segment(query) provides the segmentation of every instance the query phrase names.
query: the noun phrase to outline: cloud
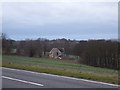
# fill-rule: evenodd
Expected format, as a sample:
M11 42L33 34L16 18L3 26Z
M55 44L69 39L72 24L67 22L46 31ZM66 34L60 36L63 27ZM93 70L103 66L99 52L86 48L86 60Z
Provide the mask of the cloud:
M2 4L0 2L0 35L2 31Z
M79 23L83 23L87 22L94 23L107 23L109 22L113 23L117 22L117 3L84 3L78 2L80 3L73 2L75 3L68 2L54 3L49 2L45 3L46 2L43 2L39 3L6 3L3 5L3 9L4 19L5 21L10 22L22 24L35 25L40 25L53 24L70 23L78 22Z
M4 32L6 32L14 38L23 38L30 37L32 38L42 36L40 37L52 38L64 37L68 38L69 37L78 39L79 38L98 38L96 37L101 38L99 37L106 38L116 38L117 34L118 13L117 6L118 5L117 2L70 2L38 2L40 3L32 2L33 3L27 2L17 3L13 2L15 3L3 3L3 9L2 7L3 15L3 28Z
M119 2L119 0L1 0L0 2Z

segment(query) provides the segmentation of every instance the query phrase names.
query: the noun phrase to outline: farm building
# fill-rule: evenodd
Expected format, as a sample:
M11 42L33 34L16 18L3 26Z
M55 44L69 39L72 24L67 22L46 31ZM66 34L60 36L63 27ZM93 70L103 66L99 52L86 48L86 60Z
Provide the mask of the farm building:
M10 53L12 54L16 54L17 53L17 49L11 49Z
M64 48L53 48L49 53L49 57L51 58L58 59L62 59L62 58L64 55Z

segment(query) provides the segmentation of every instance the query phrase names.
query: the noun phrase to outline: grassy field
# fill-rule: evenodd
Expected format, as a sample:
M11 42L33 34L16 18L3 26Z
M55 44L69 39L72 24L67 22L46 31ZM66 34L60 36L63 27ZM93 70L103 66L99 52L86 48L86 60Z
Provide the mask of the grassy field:
M72 62L67 62L63 60L57 60L45 58L34 58L18 56L9 56L3 55L2 60L3 60L2 62L2 66L5 67L16 68L21 69L34 71L38 72L49 73L54 74L67 76L81 78L93 80L105 82L116 84L118 84L118 71L116 70L107 69L103 68L94 67L80 64L70 63Z

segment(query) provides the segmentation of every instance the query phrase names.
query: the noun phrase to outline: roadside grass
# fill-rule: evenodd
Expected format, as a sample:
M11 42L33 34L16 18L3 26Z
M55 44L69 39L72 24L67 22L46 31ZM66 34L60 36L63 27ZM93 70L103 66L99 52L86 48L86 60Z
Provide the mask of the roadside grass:
M72 63L70 62L66 62L63 60L57 60L45 58L34 58L19 56L13 56L3 55L2 60L3 58L2 65L4 67L14 68L28 70L38 72L48 73L53 74L67 76L79 78L88 79L92 80L105 82L109 83L118 84L118 72L119 71L110 69L95 67L79 64Z

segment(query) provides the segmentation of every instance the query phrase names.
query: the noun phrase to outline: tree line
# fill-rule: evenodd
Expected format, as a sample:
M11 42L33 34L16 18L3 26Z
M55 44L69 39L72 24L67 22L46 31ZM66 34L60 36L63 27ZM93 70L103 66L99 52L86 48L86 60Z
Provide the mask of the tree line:
M76 44L76 48L77 46L76 51L76 54L81 56L81 58L80 63L81 63L93 66L100 67L105 67L114 69L118 69L119 67L119 61L120 61L118 57L118 44L120 44L116 41L106 40L90 40L88 41L83 41L78 44ZM78 48L79 46L79 49L77 49Z
M106 40L102 39L104 40L80 40L82 41L66 39L65 38L59 39L50 40L42 38L39 38L35 40L29 39L18 41L13 40L6 38L8 37L4 34L2 34L2 53L5 54L11 54L11 50L16 50L16 53L14 54L20 55L32 57L39 57L48 56L49 51L53 48L64 48L65 50L65 55L72 55L79 56L79 63L85 64L97 67L109 68L113 69L117 69L119 68L119 64L120 58L119 59L120 53L119 55L120 50L119 49L120 43L118 41Z

